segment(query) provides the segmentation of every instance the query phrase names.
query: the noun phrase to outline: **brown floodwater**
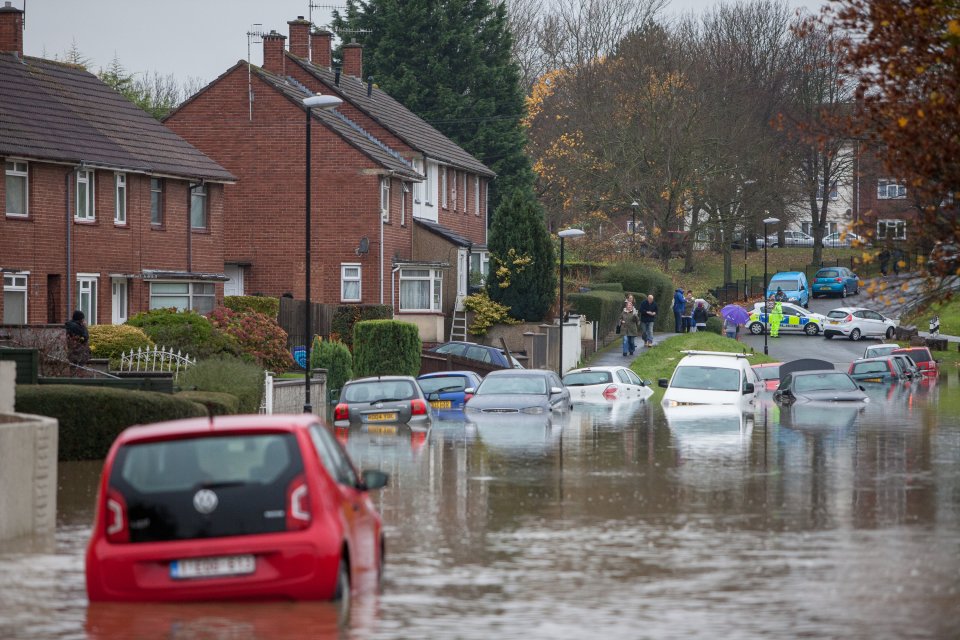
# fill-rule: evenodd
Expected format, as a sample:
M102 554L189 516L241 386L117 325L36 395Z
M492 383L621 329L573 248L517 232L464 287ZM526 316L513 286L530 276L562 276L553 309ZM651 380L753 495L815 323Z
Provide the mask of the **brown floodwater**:
M162 605L88 605L84 591L83 554L89 533L99 463L62 463L59 475L58 526L55 536L0 544L0 639L53 639L434 638L960 638L960 383L955 375L932 384L871 388L867 407L804 406L786 410L764 401L753 414L667 410L643 402L615 407L580 408L552 423L440 421L426 440L341 432L357 465L391 472L391 485L376 496L389 537L384 591L356 594L348 623L341 625L336 607L326 603Z

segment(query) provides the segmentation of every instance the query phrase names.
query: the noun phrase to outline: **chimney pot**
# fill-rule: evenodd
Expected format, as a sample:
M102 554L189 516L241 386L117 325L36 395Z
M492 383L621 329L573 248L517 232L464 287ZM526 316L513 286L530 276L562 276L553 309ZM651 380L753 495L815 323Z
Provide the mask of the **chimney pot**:
M0 8L0 52L13 53L19 57L23 57L23 11L12 6L11 2L7 0L2 8Z
M284 43L286 37L271 29L271 32L263 36L263 68L272 73L283 76L285 75L285 66Z
M311 35L311 62L319 66L330 69L332 65L332 32L325 30L314 30Z
M343 71L345 74L359 78L362 78L362 45L355 42L342 45L343 63Z

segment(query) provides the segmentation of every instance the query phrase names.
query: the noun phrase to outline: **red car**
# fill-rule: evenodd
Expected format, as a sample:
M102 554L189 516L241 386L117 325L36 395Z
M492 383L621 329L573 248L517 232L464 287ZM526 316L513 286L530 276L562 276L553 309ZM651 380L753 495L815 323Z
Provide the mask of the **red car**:
M936 376L938 373L938 362L931 353L928 347L906 347L894 350L890 354L904 354L910 356L915 362L920 373L926 375L931 375Z
M774 391L779 387L780 378L779 373L780 361L773 363L764 363L752 365L752 368L757 376L763 382L765 390Z
M372 572L378 578L382 571L384 544L381 520L367 492L386 486L388 475L378 471L358 472L334 436L310 414L276 416L233 416L175 421L128 428L119 435L108 453L99 487L93 531L86 555L86 582L89 601L182 601L254 599L314 600L348 599L353 581Z

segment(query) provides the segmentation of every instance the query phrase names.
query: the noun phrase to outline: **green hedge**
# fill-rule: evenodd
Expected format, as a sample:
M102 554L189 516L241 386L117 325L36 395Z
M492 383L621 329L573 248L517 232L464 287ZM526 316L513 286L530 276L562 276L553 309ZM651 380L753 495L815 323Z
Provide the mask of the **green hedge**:
M59 460L103 459L117 435L128 426L207 415L206 407L186 399L160 393L68 385L17 385L16 390L16 411L53 417L59 421L58 442Z
M241 312L252 311L261 313L271 318L276 319L279 313L280 302L279 298L268 297L264 296L224 296L224 306L236 312Z
M652 293L658 305L658 311L655 329L661 331L672 331L674 326L674 319L672 310L673 294L676 288L673 282L663 273L654 269L630 263L621 263L610 267L605 270L596 279L601 282L613 282L620 283L625 291L637 292L635 301L637 306L642 302L642 297Z
M598 323L602 334L613 330L619 318L624 306L624 295L622 291L614 291L594 290L589 292L568 294L567 298L572 308L592 322Z
M331 323L331 338L342 342L351 348L353 347L354 325L361 321L385 319L393 319L393 308L389 305L358 305L341 305L336 308Z
M323 341L316 336L311 352L311 368L323 368L327 370L327 389L332 390L339 390L353 375L353 357L348 347L340 341Z
M129 319L128 324L142 329L155 344L181 352L194 358L201 359L222 353L240 354L239 348L233 339L214 327L208 318L193 311L178 311L172 307L141 312Z
M103 324L89 326L89 343L92 357L119 361L121 354L142 348L147 348L153 346L153 342L143 330L137 327L126 324L110 325Z
M585 286L593 291L609 291L624 292L623 284L618 282L599 282L597 283L591 283Z
M182 391L174 394L176 397L191 401L205 406L209 415L214 416L239 414L240 400L232 394L223 392L199 391Z
M354 337L353 365L355 377L364 377L380 375L400 375L417 376L420 370L422 345L417 326L413 324L394 320L373 320L359 322L354 325Z
M181 373L177 381L182 390L229 393L239 399L239 413L256 413L259 409L263 394L265 371L257 365L232 356L219 356L201 361Z
M706 331L714 333L718 335L722 335L722 319L716 316L711 316L707 318Z

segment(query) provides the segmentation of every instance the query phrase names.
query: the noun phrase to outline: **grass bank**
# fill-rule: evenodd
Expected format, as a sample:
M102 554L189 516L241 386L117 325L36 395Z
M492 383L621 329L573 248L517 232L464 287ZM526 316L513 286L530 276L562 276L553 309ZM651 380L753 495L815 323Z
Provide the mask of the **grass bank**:
M905 318L901 318L901 324L908 325L915 325L920 331L926 331L929 326L929 320L935 315L939 315L940 321L940 332L947 335L960 336L960 298L955 298L949 301L936 303L919 309Z
M952 372L956 371L960 364L960 352L957 343L949 342L947 351L931 351L935 360L940 360L939 367L941 371ZM911 346L908 341L901 341L897 343L904 347Z

